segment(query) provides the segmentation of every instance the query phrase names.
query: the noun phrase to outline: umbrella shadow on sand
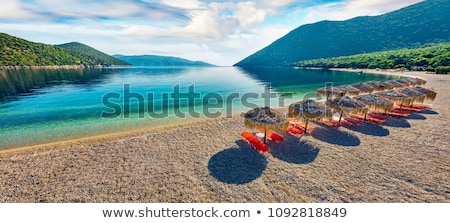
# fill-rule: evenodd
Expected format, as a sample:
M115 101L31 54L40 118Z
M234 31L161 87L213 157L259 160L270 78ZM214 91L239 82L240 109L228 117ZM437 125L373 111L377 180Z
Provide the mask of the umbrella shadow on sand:
M313 162L317 157L319 153L320 149L304 140L300 140L294 137L288 136L283 143L278 143L271 145L271 153L273 157L286 162L296 164L307 164Z
M267 165L267 161L265 157L252 148L242 140L235 141L238 147L239 148L233 147L222 150L211 157L208 163L208 169L211 175L219 181L229 184L244 184L249 183L261 176Z
M428 119L424 116L420 114L414 113L413 113L409 115L405 118L408 119L421 120L425 120Z
M439 114L439 113L433 110L425 109L427 110L422 110L417 113L424 114L430 114L435 115Z
M401 128L410 128L411 126L409 122L405 119L401 118L392 118L390 119L385 121L382 125L387 126Z
M389 130L377 124L373 124L366 123L359 125L355 125L345 126L347 129L364 134L374 136L387 136L390 134Z
M312 137L321 141L326 142L332 144L344 146L359 146L361 142L359 138L356 136L350 133L341 131L338 129L334 128L320 127L316 127L312 133L311 134Z

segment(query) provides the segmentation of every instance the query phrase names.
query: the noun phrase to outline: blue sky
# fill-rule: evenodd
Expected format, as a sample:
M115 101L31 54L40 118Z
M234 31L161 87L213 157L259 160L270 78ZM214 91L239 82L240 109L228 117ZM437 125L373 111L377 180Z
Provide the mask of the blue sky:
M254 1L234 0L229 1L217 0L72 0L3 0L0 7L0 31L32 41L50 44L59 44L75 41L84 43L109 54L139 55L148 54L183 57L192 60L200 60L223 66L231 65L273 42L298 26L323 20L343 20L364 15L377 15L398 9L423 0L265 0Z

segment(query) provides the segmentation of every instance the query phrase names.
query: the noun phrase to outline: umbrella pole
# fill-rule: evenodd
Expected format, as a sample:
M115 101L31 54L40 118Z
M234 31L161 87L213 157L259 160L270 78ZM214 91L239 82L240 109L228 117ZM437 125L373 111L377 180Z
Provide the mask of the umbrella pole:
M304 134L307 133L307 128L309 119L306 119L305 127Z
M265 126L264 131L264 144L266 144L266 131L267 133L266 129L267 130Z
M340 123L343 115L343 111L342 110L340 114L339 123Z

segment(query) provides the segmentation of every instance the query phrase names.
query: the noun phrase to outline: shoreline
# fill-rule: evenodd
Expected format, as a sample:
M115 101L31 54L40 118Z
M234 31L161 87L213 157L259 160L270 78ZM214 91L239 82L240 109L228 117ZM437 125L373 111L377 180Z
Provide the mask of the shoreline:
M417 77L417 75L441 75L439 74L429 73L425 71L407 71L387 70L383 70L365 69L361 69L341 68L331 68L330 70L342 71L351 72L357 73L362 71L365 73L375 74L390 75L390 76L394 75L408 77Z
M109 142L107 141L115 140L123 138L131 137L143 134L153 133L182 128L194 125L201 125L207 122L212 121L217 121L227 119L236 119L238 115L234 115L234 117L230 118L221 117L213 119L204 118L180 120L180 121L174 123L164 124L158 124L146 127L142 127L133 129L129 129L110 133L102 133L90 136L57 141L44 143L33 145L13 147L4 149L0 149L0 156L15 153L30 151L42 151L49 150L55 147L61 147L87 144Z
M0 66L0 70L37 70L41 69L43 70L48 69L48 70L69 69L88 69L86 68L99 69L112 67L121 66L126 66L124 65L45 65L39 66L31 65L33 66L27 65L9 65L7 66Z

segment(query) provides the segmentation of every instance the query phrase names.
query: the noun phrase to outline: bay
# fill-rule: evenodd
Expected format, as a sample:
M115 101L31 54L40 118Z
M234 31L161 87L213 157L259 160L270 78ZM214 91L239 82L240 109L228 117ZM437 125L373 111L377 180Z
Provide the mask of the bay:
M284 107L295 101L299 101L306 97L315 97L317 88L323 87L327 81L337 85L376 80L398 79L400 77L337 71L297 69L286 67L166 67L113 67L98 69L79 69L69 70L65 69L43 70L0 70L0 149L4 149L78 138L155 126L163 126L168 124L207 118L230 117L257 106ZM273 97L265 100L264 96Z

